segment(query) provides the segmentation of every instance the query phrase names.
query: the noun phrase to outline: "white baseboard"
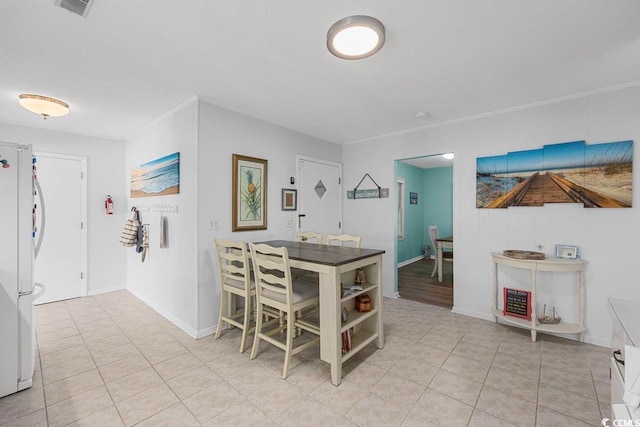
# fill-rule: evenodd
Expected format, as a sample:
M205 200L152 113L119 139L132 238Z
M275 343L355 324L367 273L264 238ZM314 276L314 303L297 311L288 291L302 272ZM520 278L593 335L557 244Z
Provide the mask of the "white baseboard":
M494 316L490 313L480 312L478 311L465 309L454 306L451 311L451 312L468 316L481 319L490 321L494 321L495 320Z
M202 338L206 336L212 335L215 333L217 326L218 325L215 325L204 329L198 330L197 333L196 339Z
M154 310L171 322L190 336L195 339L197 339L204 335L200 335L199 331L193 328L180 319L175 316L171 313L156 304L132 289L126 289L131 293Z
M397 264L397 268L399 268L413 263L421 260L424 259L424 256L419 256L408 260L406 260Z
M391 293L383 293L383 297L393 298L396 299L400 297L399 293L398 292L395 292Z
M454 307L451 312L490 321L495 321L495 317L491 314L472 310L462 309ZM586 333L584 337L584 342L587 343L604 347L610 347L610 341L602 337L597 337ZM579 334L560 334L544 332L538 332L541 333L552 335L563 338L570 339L575 341L579 340ZM519 326L500 320L499 318L498 323L510 326L518 327Z
M115 287L103 288L95 290L88 291L87 296L92 296L121 290L125 290L127 286L117 286Z

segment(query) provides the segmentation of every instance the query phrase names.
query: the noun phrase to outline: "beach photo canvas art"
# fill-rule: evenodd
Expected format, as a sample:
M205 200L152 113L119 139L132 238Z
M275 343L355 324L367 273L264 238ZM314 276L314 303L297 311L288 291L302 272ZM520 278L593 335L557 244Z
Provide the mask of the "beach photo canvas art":
M131 197L134 198L179 194L180 184L180 153L178 152L143 164L139 167L133 170L131 176Z
M513 206L542 206L547 203L582 203L585 208L627 208L632 206L633 140L596 144L587 144L583 141L546 145L541 149L513 152L503 155L477 158L476 189L476 208L505 208Z

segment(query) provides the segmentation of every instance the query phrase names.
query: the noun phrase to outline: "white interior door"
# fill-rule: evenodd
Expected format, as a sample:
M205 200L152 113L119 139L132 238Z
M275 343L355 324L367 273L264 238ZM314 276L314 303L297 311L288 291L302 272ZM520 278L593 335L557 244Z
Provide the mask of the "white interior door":
M42 245L34 263L34 281L42 283L45 287L45 292L34 304L39 304L68 299L86 295L86 281L84 277L85 253L84 247L85 187L83 180L86 161L84 158L43 153L38 153L36 157L37 175L44 200L44 216L38 206L36 223L43 232Z
M321 233L342 234L342 186L341 182L342 164L298 156L297 160L298 164L298 200L299 204L298 211L299 218L297 226L298 231L313 231Z

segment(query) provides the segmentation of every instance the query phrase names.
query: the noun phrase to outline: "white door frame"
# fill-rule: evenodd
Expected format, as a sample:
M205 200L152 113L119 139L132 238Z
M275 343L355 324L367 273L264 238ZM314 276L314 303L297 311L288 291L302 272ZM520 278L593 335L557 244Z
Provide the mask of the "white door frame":
M87 268L87 249L88 245L87 238L87 158L85 157L62 154L40 151L34 153L36 158L40 156L61 159L79 161L81 170L81 204L82 208L81 219L81 287L80 293L82 298L88 295L87 277L88 275Z
M335 162L301 155L296 155L296 182L299 183L301 176L301 161L305 161L318 163L326 165L331 166L337 167L339 171L340 187L343 188L342 181L342 163ZM341 193L338 198L338 202L339 222L340 226L339 229L342 234L343 227L343 196ZM301 231L299 225L301 221L296 221L296 229L298 232ZM298 192L298 197L301 197L301 192ZM297 183L295 188L299 189Z

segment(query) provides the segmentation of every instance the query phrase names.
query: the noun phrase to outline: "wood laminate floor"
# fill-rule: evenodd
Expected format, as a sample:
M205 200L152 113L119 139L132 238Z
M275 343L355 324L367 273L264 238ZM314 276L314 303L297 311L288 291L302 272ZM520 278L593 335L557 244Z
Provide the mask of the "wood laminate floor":
M401 298L448 308L453 308L453 262L443 262L443 281L439 282L436 274L432 279L431 275L434 266L435 260L422 259L422 260L409 264L398 269L398 291Z

